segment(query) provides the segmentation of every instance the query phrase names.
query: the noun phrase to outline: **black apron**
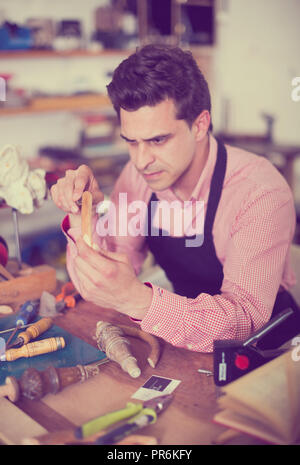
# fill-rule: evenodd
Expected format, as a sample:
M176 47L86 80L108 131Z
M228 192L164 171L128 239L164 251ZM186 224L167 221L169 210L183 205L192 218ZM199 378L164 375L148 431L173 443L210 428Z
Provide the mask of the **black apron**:
M197 247L186 247L186 240L196 241L196 236L186 237L172 237L166 234L160 229L153 234L154 229L152 222L155 210L150 208L151 201L159 201L153 192L148 207L148 228L147 243L156 261L161 267L172 284L175 293L190 298L194 298L201 293L206 293L212 295L220 294L223 278L223 267L216 255L212 232L215 217L222 191L226 171L227 155L226 149L223 143L218 140L218 149L216 162L211 183L204 225L204 240L202 245ZM272 314L272 318L281 311L289 307L293 308L294 314L268 335L264 336L257 345L263 349L277 347L300 332L300 310L290 293L285 291L278 292Z

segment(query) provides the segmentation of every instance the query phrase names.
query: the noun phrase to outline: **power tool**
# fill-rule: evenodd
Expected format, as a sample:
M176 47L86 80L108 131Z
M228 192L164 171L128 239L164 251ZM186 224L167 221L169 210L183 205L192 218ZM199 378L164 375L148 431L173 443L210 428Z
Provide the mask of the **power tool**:
M261 328L252 334L247 340L243 342L235 340L215 340L213 353L214 359L214 381L217 386L221 386L227 384L280 355L285 351L281 348L262 350L256 345L266 334L270 332L288 318L293 312L292 308L287 308L280 313Z

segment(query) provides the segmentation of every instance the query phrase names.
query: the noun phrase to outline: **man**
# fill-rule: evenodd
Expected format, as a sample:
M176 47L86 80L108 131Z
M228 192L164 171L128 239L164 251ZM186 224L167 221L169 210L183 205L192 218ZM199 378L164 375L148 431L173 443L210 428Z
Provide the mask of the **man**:
M111 198L115 213L115 235L103 235L103 222L94 220L93 240L97 250L90 247L80 237L80 213L76 202L85 190L92 191L95 207L103 199L103 195L90 169L84 165L73 171L69 171L52 189L53 201L68 214L63 224L68 240L67 263L70 276L84 299L105 308L112 308L138 321L142 329L164 339L174 345L197 351L211 352L214 339L244 339L269 320L271 316L291 305L298 309L287 290L295 283L289 261L289 252L295 229L295 214L292 194L284 179L268 160L237 148L226 146L212 136L210 95L207 84L191 54L178 48L150 45L142 48L121 63L114 73L108 92L120 120L121 136L128 144L130 159L116 183ZM190 225L178 232L178 219L171 218L168 232L162 235L162 218L154 215L151 208L153 203L171 203L176 200L182 206L188 201L189 205L202 204L205 221L203 230L195 212ZM148 234L120 234L120 224L124 211L120 199L125 192L128 206L137 201L148 206L141 230L146 227ZM141 283L136 276L149 249L174 285L174 293L150 283ZM125 215L129 221L135 212L128 210Z

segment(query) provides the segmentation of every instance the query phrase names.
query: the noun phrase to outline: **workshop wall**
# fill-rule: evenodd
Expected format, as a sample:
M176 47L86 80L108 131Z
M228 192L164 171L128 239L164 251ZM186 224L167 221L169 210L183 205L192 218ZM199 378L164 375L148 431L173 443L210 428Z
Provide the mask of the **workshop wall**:
M213 120L215 132L224 131L237 134L265 134L266 123L261 114L266 113L274 117L273 136L277 143L300 145L300 102L292 101L292 78L300 75L300 56L298 35L300 11L300 2L296 0L251 0L216 0L215 20L216 30L214 45L208 46L198 46L196 52L201 68L203 63L211 88L213 108ZM33 58L0 58L0 74L12 75L10 82L13 87L51 95L71 95L75 92L87 89L104 94L112 71L126 55L126 50L99 56L85 56L75 55L70 58L57 56ZM20 147L22 155L29 160L37 160L41 147L77 148L81 137L82 123L78 113L69 111L6 114L0 117L0 144L13 143ZM111 5L110 0L71 0L64 2L57 0L0 0L0 23L4 20L22 24L29 18L51 18L55 21L66 19L80 19L83 33L82 48L92 47L90 40L95 24L94 12L97 7ZM62 214L48 202L43 208L29 217L21 216L20 227L23 242L26 246L26 238L32 238L33 232L39 235L58 230ZM1 210L0 215L1 233L8 241L13 254L14 246L12 226L8 213ZM300 160L295 162L294 179L295 204L300 205ZM102 107L103 112L109 114L112 109ZM139 43L132 41L132 48ZM32 252L26 249L27 257ZM165 0L161 0L162 8Z
M72 59L64 59L57 57L33 59L9 59L1 58L0 73L7 73L12 75L11 82L12 86L26 89L31 92L36 91L69 95L75 90L86 88L105 93L105 87L109 80L107 76L120 62L124 55L115 56L104 56L98 59L86 57L72 57ZM0 134L5 135L5 140L1 140L2 144L12 142L19 145L25 158L30 158L36 155L40 146L53 144L69 147L77 144L80 125L80 121L77 116L69 112L59 112L34 115L29 114L8 116L0 119ZM83 37L83 46L89 40L94 28L94 12L97 7L110 4L109 0L92 0L63 2L59 0L54 0L50 2L46 0L2 0L0 6L0 17L13 23L22 24L30 17L51 18L55 22L65 19L79 19L82 25Z
M215 77L216 93L215 104L219 109L214 111L218 127L222 124L221 118L222 114L221 106L225 99L229 102L227 127L230 132L254 133L265 131L264 121L261 117L262 112L275 116L274 137L277 142L299 144L300 140L299 128L300 124L300 103L293 102L291 95L293 88L291 84L292 78L300 75L299 23L300 11L300 2L296 0L254 0L250 2L246 0L231 0L223 3L228 7L219 10L216 18L217 22L217 34L218 38L215 56Z

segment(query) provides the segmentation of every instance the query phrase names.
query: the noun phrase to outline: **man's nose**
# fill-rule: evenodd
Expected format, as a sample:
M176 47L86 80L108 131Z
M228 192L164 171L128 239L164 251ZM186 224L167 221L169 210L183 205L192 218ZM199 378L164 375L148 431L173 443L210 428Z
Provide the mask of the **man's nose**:
M154 155L151 149L146 143L142 142L140 144L139 142L135 155L135 160L134 160L136 168L140 171L145 171L145 170L155 159Z

